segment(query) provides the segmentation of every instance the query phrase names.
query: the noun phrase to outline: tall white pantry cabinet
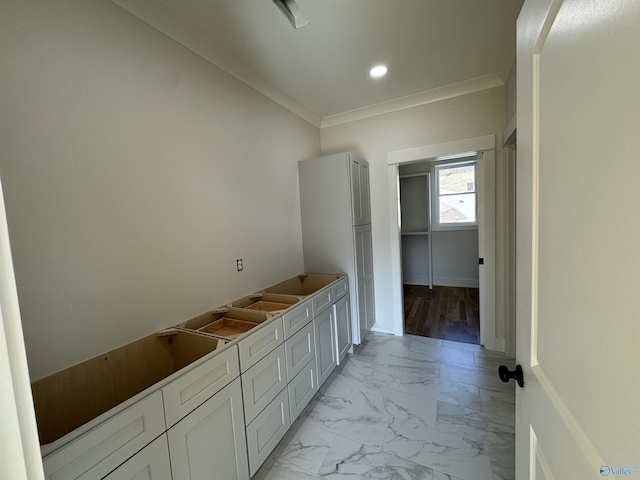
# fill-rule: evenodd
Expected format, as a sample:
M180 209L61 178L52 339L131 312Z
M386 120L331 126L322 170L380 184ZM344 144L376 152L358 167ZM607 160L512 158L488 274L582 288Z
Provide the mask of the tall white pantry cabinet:
M369 164L351 153L341 153L298 162L300 189L302 229L305 271L317 273L343 273L349 276L349 287L351 294L352 344L360 344L375 322L373 265L369 177Z

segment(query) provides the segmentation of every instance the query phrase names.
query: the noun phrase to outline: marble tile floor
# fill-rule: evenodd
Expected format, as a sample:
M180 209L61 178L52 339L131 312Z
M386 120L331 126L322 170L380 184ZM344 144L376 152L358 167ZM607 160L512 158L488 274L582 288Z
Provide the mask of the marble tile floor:
M403 337L373 333L333 373L257 473L252 480L372 479L409 480L513 480L515 467L514 449L515 383L504 384L498 379L497 369L502 362L512 368L513 360L501 354L487 351L476 345L409 335Z

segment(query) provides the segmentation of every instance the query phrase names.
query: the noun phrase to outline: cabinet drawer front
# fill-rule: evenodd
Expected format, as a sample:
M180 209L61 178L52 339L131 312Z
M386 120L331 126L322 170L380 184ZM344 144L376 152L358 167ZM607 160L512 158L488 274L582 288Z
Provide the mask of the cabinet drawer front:
M344 277L337 282L332 288L333 299L334 303L336 301L348 293L349 289L348 288L348 278Z
M168 431L168 438L171 455L171 467L174 480L228 479L249 480L248 463L244 420L242 411L242 396L239 378L231 383L179 422Z
M284 313L282 317L284 325L284 332L285 338L289 338L297 332L312 320L312 304L311 300L303 301L290 312Z
M328 308L333 304L333 294L331 288L327 288L317 293L312 297L313 317L316 317Z
M318 390L317 380L316 365L315 360L311 360L295 378L288 384L288 389L291 417L291 422L294 422L313 397Z
M284 345L281 345L247 371L241 375L244 401L244 405L246 424L250 423L278 394L286 386L287 382L285 350Z
M166 434L162 435L119 467L103 480L172 480L167 439Z
M166 430L161 392L157 391L118 414L102 423L83 435L45 457L43 461L46 478L51 480L91 479L104 477L160 435Z
M287 376L289 381L295 377L315 355L315 339L313 323L310 323L289 339L285 341Z
M245 371L254 365L260 360L270 353L274 348L283 343L284 337L282 317L273 320L267 325L252 333L238 343L241 372Z
M291 424L287 389L284 389L246 428L250 475L253 476L262 464L277 445L289 428Z
M237 347L233 345L180 377L163 388L164 403L167 426L170 427L188 414L240 375Z

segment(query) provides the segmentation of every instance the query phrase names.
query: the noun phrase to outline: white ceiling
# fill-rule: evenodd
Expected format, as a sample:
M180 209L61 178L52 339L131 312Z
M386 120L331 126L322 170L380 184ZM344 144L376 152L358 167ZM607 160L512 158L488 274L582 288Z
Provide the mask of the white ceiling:
M524 0L296 0L311 22L296 31L271 0L111 0L265 94L315 123L324 118L486 76L496 82L505 81L515 59L515 21ZM370 68L379 62L388 65L389 72L384 79L371 79L368 74Z

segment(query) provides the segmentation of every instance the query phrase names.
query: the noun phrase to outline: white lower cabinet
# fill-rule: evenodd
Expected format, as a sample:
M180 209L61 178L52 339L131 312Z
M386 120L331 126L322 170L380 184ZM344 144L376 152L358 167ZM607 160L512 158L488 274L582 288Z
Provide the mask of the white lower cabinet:
M328 309L313 320L316 346L316 355L318 383L319 388L333 371L337 364L337 356L335 338L335 330L334 313L333 309Z
M45 475L47 480L101 479L130 458L166 430L161 391L152 394L99 425L66 445L46 456L43 460Z
M104 478L104 480L172 480L167 439L167 435L163 434L111 473Z
M288 389L284 388L280 393L246 428L248 454L250 475L253 476L262 464L277 445L291 425L291 421L289 408ZM218 478L227 478L225 477L215 477Z
M288 390L291 418L291 423L294 422L313 397L318 390L316 367L315 357L307 364L288 385Z
M285 349L284 345L281 345L241 375L243 393L245 422L248 425L278 394L287 384Z
M285 341L287 376L288 380L292 381L295 376L306 366L311 359L315 357L315 340L313 324L314 323L310 322L294 335Z
M337 361L338 365L342 364L345 357L352 345L351 336L352 329L351 329L349 297L346 296L335 303L333 307L334 311L336 339Z
M171 456L171 468L174 480L189 480L230 479L249 480L248 464L240 379L236 379L168 430L168 439Z

